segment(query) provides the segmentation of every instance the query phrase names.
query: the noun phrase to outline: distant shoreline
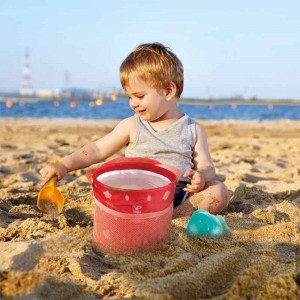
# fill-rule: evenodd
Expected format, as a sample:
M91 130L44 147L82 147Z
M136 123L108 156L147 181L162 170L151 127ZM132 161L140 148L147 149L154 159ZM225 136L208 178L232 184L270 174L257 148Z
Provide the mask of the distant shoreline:
M271 100L265 99L250 100L234 99L213 99L209 100L205 99L184 98L179 100L180 105L181 104L204 105L230 105L234 104L239 105L296 105L300 105L300 100L278 99L279 100L273 99L269 99ZM58 98L50 99L45 99L34 97L15 97L17 96L12 97L0 96L0 102L7 102L7 101L28 103L33 102L49 102L54 101L69 102L73 101L78 102L87 102L94 101L97 99L75 99L77 98L71 99L56 99ZM113 102L112 100L108 99L104 99L104 102ZM123 97L118 100L125 100Z
M182 104L204 105L230 105L234 104L239 105L300 105L300 100L240 100L230 99L222 100L207 100L187 99L182 99L178 102Z

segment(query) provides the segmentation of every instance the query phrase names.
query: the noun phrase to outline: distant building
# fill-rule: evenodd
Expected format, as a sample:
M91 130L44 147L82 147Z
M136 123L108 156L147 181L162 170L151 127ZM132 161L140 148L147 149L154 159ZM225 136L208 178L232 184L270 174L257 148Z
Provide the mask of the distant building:
M57 88L53 90L53 96L56 97L60 97L61 95L61 91L62 93L61 89Z
M32 81L30 67L30 59L29 52L27 49L25 52L24 61L23 72L22 81L22 85L20 91L21 96L32 96L33 94Z
M52 98L54 96L54 92L52 90L46 89L40 89L36 90L36 95L37 97L46 98Z

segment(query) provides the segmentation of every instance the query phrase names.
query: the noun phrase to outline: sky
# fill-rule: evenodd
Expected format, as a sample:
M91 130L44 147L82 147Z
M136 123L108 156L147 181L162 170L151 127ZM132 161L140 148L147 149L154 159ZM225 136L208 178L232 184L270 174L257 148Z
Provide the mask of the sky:
M272 99L300 99L300 1L255 0L251 1L241 0L204 1L200 0L145 0L81 0L0 0L0 91L5 92L20 90L21 84L25 50L29 49L32 80L34 89L53 89L66 87L65 73L70 72L69 86L106 91L121 87L119 80L119 66L128 54L141 43L160 42L170 47L183 63L185 79L182 97L195 98L245 96Z

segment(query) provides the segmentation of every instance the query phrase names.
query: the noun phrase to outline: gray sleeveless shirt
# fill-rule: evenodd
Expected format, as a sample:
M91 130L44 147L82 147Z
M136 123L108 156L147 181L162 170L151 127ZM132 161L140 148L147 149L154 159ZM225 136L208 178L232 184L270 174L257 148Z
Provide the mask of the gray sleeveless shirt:
M127 146L125 150L125 157L143 157L157 160L162 163L170 164L178 168L181 173L181 177L180 181L189 181L188 179L182 177L185 171L193 169L194 166L193 161L193 151L196 141L195 121L186 115L185 115L172 124L165 130L157 132L149 125L149 123L143 120L135 113L136 127L136 135L134 139L134 143Z

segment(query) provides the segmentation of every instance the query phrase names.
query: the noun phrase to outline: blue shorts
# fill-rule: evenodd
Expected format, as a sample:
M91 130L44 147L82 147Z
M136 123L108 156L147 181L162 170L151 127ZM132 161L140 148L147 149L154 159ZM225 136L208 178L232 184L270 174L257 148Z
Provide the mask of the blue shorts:
M185 188L187 183L188 182L185 182L181 181L177 183L175 192L174 196L174 200L173 202L175 208L177 206L184 202L187 198L189 194L189 192L184 191L183 188Z

